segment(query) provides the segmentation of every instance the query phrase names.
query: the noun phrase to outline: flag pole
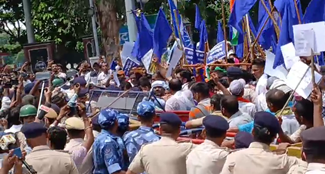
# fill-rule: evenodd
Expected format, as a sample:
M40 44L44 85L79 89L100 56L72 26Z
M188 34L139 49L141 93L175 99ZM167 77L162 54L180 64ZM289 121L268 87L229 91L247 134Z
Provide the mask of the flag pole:
M301 23L301 19L300 14L298 8L297 1L295 0L293 0L294 2L297 15L299 23L300 25Z
M251 32L249 22L248 14L245 15L246 22L246 26L248 41L248 48L250 48L249 51L251 51L250 58L251 56L251 62L253 61L254 57L254 52L253 54L254 49L255 48L251 47L252 42L251 37Z
M276 21L275 20L273 16L267 7L264 1L265 0L261 0L261 2L265 9L272 21L274 25L277 37L278 40L279 38L279 32L280 34L279 26L278 26Z
M228 56L227 58L228 54L228 48L227 37L226 26L225 11L224 4L224 0L221 0L222 4L221 2L222 10L223 25L223 29L225 44L225 49L226 63L228 63Z
M180 26L178 25L179 23L177 15L177 12L174 8L173 12L175 17L176 22L176 26L177 28L180 41L181 49L183 53L180 64L181 66L182 67L183 67L184 61L185 51L184 49L182 37L181 38Z

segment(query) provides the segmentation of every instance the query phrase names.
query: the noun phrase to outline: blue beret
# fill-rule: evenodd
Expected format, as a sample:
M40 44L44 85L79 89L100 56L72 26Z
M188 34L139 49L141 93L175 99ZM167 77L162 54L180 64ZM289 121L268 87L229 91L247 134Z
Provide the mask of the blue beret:
M225 132L229 129L229 125L228 123L223 117L219 116L211 115L206 116L203 120L203 124L205 128L206 129L212 131L216 131Z
M89 90L84 88L82 90L81 88L78 94L78 97L84 97L88 94Z
M320 148L321 149L323 153L325 150L324 148L325 144L325 135L324 137L325 131L325 127L323 126L321 127L314 127L306 130L301 133L301 137L303 144L303 149L310 152L314 151L315 153L319 152Z
M155 107L152 102L147 101L143 101L139 103L137 107L137 114L141 117L153 117L151 116L155 115Z
M129 127L129 119L128 115L124 114L118 114L117 119L118 117L118 129L122 131L127 131Z
M82 86L85 86L87 83L85 79L83 78L85 77L76 77L73 81L73 85L75 85L79 83L81 87Z
M24 86L24 90L25 94L29 94L33 87L34 87L34 83L32 82L33 83L29 83Z
M243 74L243 72L240 68L236 67L229 67L227 70L227 75L230 76L239 76Z
M259 112L255 113L254 122L255 125L253 126L259 126L263 128L267 128L270 133L275 134L279 133L281 129L281 126L277 118L272 114L271 113L262 111L263 112Z
M104 129L111 128L113 125L114 127L115 121L117 121L117 117L118 113L116 110L110 109L105 109L101 111L98 117L98 122L101 127L102 128Z
M47 129L43 124L35 122L31 122L33 123L24 124L21 129L21 131L25 136L27 139L31 138L35 138L41 136L42 134L47 132Z
M164 112L166 113L161 113L160 116L160 124L168 124L174 126L179 126L183 123L182 122L178 115L174 114L176 113Z
M247 132L238 132L234 138L235 140L235 147L236 149L243 148L248 148L251 143L253 142L253 138L252 134L251 134Z

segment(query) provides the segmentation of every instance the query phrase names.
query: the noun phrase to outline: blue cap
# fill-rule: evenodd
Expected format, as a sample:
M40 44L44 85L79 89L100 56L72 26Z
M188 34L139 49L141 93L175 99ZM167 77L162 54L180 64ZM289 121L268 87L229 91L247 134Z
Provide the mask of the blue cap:
M155 115L155 108L152 102L147 101L143 101L139 103L137 107L137 114L141 117L153 117L151 116Z
M251 143L253 142L253 138L252 134L251 134L247 132L238 132L234 138L235 140L235 147L236 149L243 148L248 148Z
M129 119L128 115L124 114L120 114L122 113L118 114L117 119L118 117L118 129L123 132L127 131L129 127Z
M203 120L203 124L205 128L206 129L210 131L225 132L229 129L229 125L227 121L223 117L219 116L211 115L207 115Z
M160 124L168 124L174 126L179 126L183 123L182 122L178 115L174 114L176 113L164 112L166 113L161 113L160 116Z
M81 88L78 94L78 97L84 97L88 94L89 90L84 88L82 90Z
M43 124L35 122L31 122L33 123L24 124L21 129L21 131L25 136L27 139L31 138L35 138L41 136L42 134L47 132L47 129Z
M319 127L314 127L306 130L301 133L301 137L303 144L303 150L306 152L314 154L318 153L324 153L325 149L324 150L325 142L325 138L324 133L325 135L325 127L323 126Z
M273 115L271 113L262 111L263 112L259 112L255 113L254 122L254 126L260 126L262 128L267 128L270 133L272 134L276 134L280 132L281 128L281 126L277 118Z
M24 86L24 90L25 94L29 94L32 89L33 88L35 84L32 82L33 83L29 83Z
M229 67L227 70L227 75L230 76L241 76L243 73L242 69L241 69L238 67Z
M105 109L101 111L98 117L98 122L101 127L101 128L105 129L110 128L115 125L115 121L117 121L118 112L116 110L110 109Z
M73 81L73 85L75 85L79 83L81 87L82 86L85 86L87 83L85 79L83 78L85 77L76 77Z

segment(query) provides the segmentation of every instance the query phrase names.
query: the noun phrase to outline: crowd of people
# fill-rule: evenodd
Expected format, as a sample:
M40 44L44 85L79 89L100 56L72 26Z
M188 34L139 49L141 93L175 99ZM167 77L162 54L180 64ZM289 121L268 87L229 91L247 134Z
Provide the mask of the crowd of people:
M296 94L283 80L264 74L265 63L264 59L256 59L248 69L239 66L225 67L210 67L210 79L196 78L191 70L179 67L173 71L172 78L167 78L162 70L152 75L134 70L127 74L118 66L112 69L109 64L101 60L91 65L86 61L78 66L78 73L70 78L62 65L49 61L46 69L52 73L49 79L35 79L35 75L28 72L28 63L16 71L6 67L2 72L7 75L2 77L0 114L1 120L0 144L1 174L18 174L27 173L50 174L138 174L142 173L155 174L265 174L302 174L325 173L325 130L323 118L323 83L315 85L309 99L305 99ZM96 88L117 91L138 91L150 94L137 104L136 115L131 116L111 108L98 108L98 101L93 101L89 94ZM202 144L195 144L190 141L179 141L180 131L201 128L201 133L189 137L204 139ZM286 155L287 149L291 144L302 143L301 158ZM189 112L187 121L183 122L175 111ZM153 130L158 111L159 113L159 130ZM270 151L271 144L278 145L276 151ZM236 133L234 139L228 136L228 132ZM13 77L17 78L18 84L12 84Z

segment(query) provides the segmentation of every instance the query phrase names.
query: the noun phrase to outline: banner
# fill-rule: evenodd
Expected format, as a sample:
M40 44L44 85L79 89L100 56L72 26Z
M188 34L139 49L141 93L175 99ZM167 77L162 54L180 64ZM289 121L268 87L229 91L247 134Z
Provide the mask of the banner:
M193 56L194 52L192 48L189 48L185 47L185 55L188 62L188 64L194 64ZM196 55L197 55L196 57L198 61L196 62L199 63L204 63L204 51L202 51L196 50Z
M126 76L129 76L130 72L132 68L141 65L139 64L138 63L134 61L129 58L128 58L125 63L124 68L123 66L123 70Z
M209 51L207 59L207 65L211 64L218 60L219 59L225 58L226 57L225 46L225 41L222 41L217 44Z

